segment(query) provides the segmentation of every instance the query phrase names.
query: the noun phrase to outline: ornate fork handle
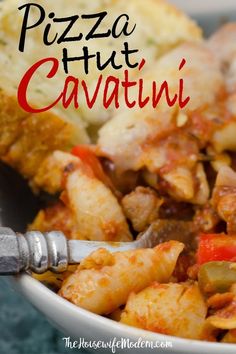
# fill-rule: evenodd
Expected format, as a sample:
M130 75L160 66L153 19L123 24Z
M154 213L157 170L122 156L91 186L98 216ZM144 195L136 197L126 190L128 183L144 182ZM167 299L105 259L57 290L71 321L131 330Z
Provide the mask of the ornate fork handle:
M69 249L67 240L63 233L55 231L46 233L42 233L37 231L28 232L25 234L16 234L12 229L0 227L0 274L4 275L17 274L22 271L29 269L39 274L49 270L60 273L65 271L67 269L69 260Z

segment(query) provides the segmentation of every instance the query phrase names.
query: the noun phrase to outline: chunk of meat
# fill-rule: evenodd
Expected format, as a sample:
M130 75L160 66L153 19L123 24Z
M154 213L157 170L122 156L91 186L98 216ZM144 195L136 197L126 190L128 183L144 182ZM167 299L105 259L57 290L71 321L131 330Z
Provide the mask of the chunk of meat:
M154 284L143 290L137 294L131 294L124 311L121 316L121 322L129 325L159 333L191 339L203 339L205 319L207 312L207 307L196 283L188 283L176 284L172 283L166 284L162 284L154 283Z
M158 218L159 209L163 202L151 188L137 187L133 192L127 195L123 198L121 202L125 216L130 220L133 226L134 230L140 232L145 230L152 222Z
M212 202L220 217L222 219L227 223L227 229L229 234L236 234L236 173L230 167L226 167L226 166L221 168L217 176L215 188L214 187Z
M215 227L216 227L220 220L220 218L218 214L214 208L210 203L208 203L202 207L196 209L196 212L194 216L194 226L195 224L197 230L201 232L208 232L213 231Z
M174 270L179 255L185 246L177 241L171 241L157 246L153 249L146 249L132 250L124 252L119 252L112 254L103 249L97 250L81 263L76 272L64 281L59 294L76 305L98 314L108 314L114 311L120 306L126 303L128 297L131 292L138 292L148 286L154 281L163 282L167 282Z

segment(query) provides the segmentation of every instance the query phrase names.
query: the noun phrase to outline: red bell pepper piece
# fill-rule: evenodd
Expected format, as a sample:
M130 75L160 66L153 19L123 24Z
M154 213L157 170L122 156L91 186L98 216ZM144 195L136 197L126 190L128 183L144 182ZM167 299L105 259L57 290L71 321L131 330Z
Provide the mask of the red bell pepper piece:
M208 262L215 261L227 261L236 262L236 236L228 236L224 234L201 234L200 237L198 249L197 254L197 263L200 265Z
M105 173L104 171L101 163L95 154L89 146L83 145L77 145L72 149L71 153L76 156L80 158L80 159L83 163L91 168L95 177L101 181L106 185L114 191L114 187L110 179Z

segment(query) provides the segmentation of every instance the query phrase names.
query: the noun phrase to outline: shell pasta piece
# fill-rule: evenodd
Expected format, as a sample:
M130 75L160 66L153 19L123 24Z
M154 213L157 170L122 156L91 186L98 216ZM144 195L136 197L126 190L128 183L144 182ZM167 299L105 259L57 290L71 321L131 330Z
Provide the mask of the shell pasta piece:
M161 284L155 283L137 294L131 294L129 298L124 311L121 316L121 322L132 326L160 333L192 339L203 339L204 331L205 319L207 312L207 307L196 283L190 283L176 284L172 283L166 284Z
M31 229L43 231L62 230L70 239L79 239L105 241L131 241L132 237L126 220L118 200L111 190L107 185L97 178L92 168L85 162L74 155L58 151L48 157L36 176L35 181L35 186L43 185L45 190L50 190L55 192L61 191L60 202L53 206L40 211L30 228Z
M120 252L112 254L104 249L100 249L94 252L81 263L76 272L67 278L59 292L60 295L76 305L98 314L108 314L114 311L120 306L125 304L131 292L138 292L150 285L153 281L164 282L168 281L174 269L179 255L185 246L181 243L176 241L169 241L158 246L153 249L143 249Z
M81 168L68 175L66 186L66 195L65 202L67 206L71 211L75 219L79 229L81 237L85 239L103 241L131 241L132 237L129 231L128 225L118 201L109 188L99 180L92 175L85 173Z

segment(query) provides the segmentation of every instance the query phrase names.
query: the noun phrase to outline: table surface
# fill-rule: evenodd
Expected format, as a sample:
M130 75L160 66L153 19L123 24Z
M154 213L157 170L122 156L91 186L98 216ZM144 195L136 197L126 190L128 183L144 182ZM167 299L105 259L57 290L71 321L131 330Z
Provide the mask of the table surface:
M1 278L0 281L0 354L75 354L85 354L85 351L65 349L63 340L64 334L58 331L48 323L44 316L41 315L36 309L11 287L10 281L6 278Z

